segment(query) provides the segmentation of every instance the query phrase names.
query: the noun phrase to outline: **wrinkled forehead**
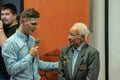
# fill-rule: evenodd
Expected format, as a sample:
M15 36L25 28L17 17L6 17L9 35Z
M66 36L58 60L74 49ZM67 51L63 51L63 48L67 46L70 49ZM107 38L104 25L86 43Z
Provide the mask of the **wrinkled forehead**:
M79 35L79 31L78 28L72 27L71 27L69 31L70 32L68 33L75 34Z
M79 32L83 29L81 27L77 26L72 26L70 29L70 31L75 31Z
M70 29L70 31L68 32L73 33L77 35L81 35L80 34L82 30L82 27L73 25Z

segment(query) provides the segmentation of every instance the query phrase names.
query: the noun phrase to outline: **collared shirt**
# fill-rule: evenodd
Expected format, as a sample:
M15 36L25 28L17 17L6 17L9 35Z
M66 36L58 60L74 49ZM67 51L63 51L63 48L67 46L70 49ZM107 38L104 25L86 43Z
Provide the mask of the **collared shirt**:
M2 79L9 80L10 76L7 71L5 66L4 61L3 59L1 50L2 50L0 46L0 76L4 78ZM8 38L9 37L17 31L15 30L19 27L19 23L14 25L10 27L8 26L10 25L5 25L3 26L5 34L7 37ZM0 80L2 80L1 78ZM9 27L9 28L8 29L8 27Z
M73 50L72 63L72 76L74 74L74 70L76 63L78 55L79 54L80 54L81 49L85 43L83 43L80 47L76 49L74 47Z
M23 34L17 30L15 34L14 34L9 38L7 40L3 46L2 49L2 55L4 59L6 67L8 72L11 76L11 79L9 80L40 80L40 77L38 73L38 70L42 69L43 70L51 70L58 69L58 62L45 62L41 60L40 61L38 57L35 57L33 61L33 57L29 54L29 52L32 47L35 43L35 39L31 36L27 36Z

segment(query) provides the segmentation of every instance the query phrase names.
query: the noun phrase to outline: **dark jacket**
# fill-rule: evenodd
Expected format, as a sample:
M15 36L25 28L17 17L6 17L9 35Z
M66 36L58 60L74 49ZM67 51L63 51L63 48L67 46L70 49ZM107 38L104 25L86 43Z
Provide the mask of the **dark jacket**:
M66 46L62 48L60 55L59 65L59 69L58 80L97 80L98 78L100 68L99 53L96 49L87 44L84 44L78 56L77 61L75 67L74 73L72 76L72 53L73 55L72 50L73 47L71 46Z

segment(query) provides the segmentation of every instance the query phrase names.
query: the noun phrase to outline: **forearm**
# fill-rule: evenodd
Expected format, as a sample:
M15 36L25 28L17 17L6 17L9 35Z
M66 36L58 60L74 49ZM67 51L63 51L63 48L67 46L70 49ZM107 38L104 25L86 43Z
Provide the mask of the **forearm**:
M3 24L1 20L0 21L0 48L6 40L7 38L4 32L3 28Z
M7 39L7 38L2 28L0 28L0 48L3 44Z
M9 74L14 76L15 75L25 70L25 68L27 68L29 64L32 60L32 57L29 55L28 55L19 61L18 62L14 61L14 59L7 58L5 61L6 65L6 67L8 71ZM4 58L5 60L5 55ZM8 61L9 61L9 62L8 63Z
M58 68L58 62L48 62L40 60L38 62L39 66L38 64L40 70L49 70L50 71L59 69Z

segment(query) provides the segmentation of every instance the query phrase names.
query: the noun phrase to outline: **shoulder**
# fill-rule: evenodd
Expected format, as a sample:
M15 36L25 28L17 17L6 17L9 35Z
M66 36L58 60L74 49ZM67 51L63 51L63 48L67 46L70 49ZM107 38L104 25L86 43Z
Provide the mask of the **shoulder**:
M67 50L73 47L69 45L67 46L63 46L61 50Z
M83 46L83 50L84 48L86 52L92 55L93 54L99 54L99 51L95 48L92 46L88 44L86 44Z
M62 47L62 48L60 52L61 55L65 55L68 54L69 51L72 50L72 46L66 46Z
M15 47L16 49L14 39L10 38L6 40L2 47L2 51L10 51L14 49Z
M19 41L16 35L17 34L13 34L12 36L7 39L3 45L4 46L9 46L9 47L13 45L14 43Z
M17 35L16 33L14 34L7 39L3 45L5 47L9 46L9 47L13 48L12 47L14 48L23 47L24 43L25 44L22 39L18 36Z

